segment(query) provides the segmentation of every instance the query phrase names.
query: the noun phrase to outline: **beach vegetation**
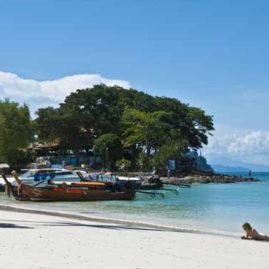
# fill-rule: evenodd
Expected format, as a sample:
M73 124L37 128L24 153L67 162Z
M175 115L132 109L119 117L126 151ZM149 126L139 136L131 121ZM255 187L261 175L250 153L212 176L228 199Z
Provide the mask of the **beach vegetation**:
M116 163L116 168L120 171L122 171L126 173L127 172L130 170L132 164L131 161L123 158L119 160Z
M97 85L90 89L80 89L70 94L58 108L42 108L37 111L37 131L41 141L59 141L60 148L71 149L76 152L82 149L94 149L94 153L100 155L105 162L113 166L123 158L130 161L133 169L148 168L153 165L158 166L165 166L169 158L179 158L190 149L199 149L208 143L208 137L214 129L212 116L206 114L202 109L185 104L174 98L152 96L143 92L132 89L127 90L117 86Z
M111 133L107 133L109 134L104 134L97 138L94 142L93 148L95 155L99 156L102 158L103 162L103 167L107 168L109 170L114 170L117 159L118 161L122 156L122 146L121 141L118 135Z
M9 101L10 100L0 101L0 162L6 162L12 165L15 165L19 163L23 163L27 162L31 158L30 153L26 150L33 138L33 127L31 122L30 117L29 109L27 105L19 105L18 103Z

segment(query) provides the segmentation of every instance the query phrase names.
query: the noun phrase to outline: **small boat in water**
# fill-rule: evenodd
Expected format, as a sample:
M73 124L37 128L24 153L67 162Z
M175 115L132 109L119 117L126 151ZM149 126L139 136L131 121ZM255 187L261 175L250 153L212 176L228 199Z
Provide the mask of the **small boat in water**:
M111 186L101 182L82 182L64 183L58 184L55 182L50 181L46 186L31 186L24 183L17 176L16 172L11 172L18 184L17 191L12 190L11 192L17 200L44 201L93 201L116 200L133 200L135 197L135 190L131 188L126 187L125 189L118 189L111 187ZM8 186L12 188L11 184Z
M148 177L147 177L142 180L140 189L143 190L159 190L163 188L163 183L158 176L153 176L155 175Z
M80 180L79 175L78 177L77 171L73 171L61 168L39 168L35 169L31 169L27 170L22 174L20 176L20 181L28 185L34 185L39 182L41 181L48 180L58 181L71 182L76 182ZM86 177L87 173L82 171L78 171L81 173L83 173L83 176ZM12 184L17 182L11 182Z
M112 182L117 185L122 186L123 186L128 182L131 184L134 189L139 190L161 190L163 187L163 182L161 181L159 176L155 175L146 176L140 177L118 176L113 174L109 172L105 173L98 173L90 174L89 177L93 180L103 182Z

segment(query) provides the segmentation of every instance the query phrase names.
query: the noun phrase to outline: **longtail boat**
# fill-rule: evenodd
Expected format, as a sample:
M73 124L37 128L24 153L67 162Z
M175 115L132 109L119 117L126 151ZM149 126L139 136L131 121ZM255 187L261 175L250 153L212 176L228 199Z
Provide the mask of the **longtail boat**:
M69 184L64 183L60 184L55 184L51 182L47 185L43 187L37 186L30 186L21 182L14 170L12 173L18 185L17 192L12 191L13 196L18 200L23 200L27 199L31 201L92 201L115 200L131 200L135 198L135 190L131 189L127 189L117 190L108 186L104 183L98 182L77 182Z
M163 188L163 183L158 176L153 176L146 178L142 180L141 184L139 189L144 190L159 190Z

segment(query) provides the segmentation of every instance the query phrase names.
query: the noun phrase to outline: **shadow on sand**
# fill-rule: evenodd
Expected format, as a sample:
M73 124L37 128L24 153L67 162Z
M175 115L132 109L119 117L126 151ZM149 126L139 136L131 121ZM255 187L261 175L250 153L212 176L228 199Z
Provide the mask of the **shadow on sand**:
M25 229L32 229L33 227L24 226L18 225L11 223L0 223L0 229L3 228L10 228Z
M87 224L76 222L49 222L37 221L17 220L6 220L8 221L24 223L27 223L38 226L55 227L75 227L96 228L102 229L123 230L131 230L152 231L165 231L161 229L149 228L141 227L125 225L119 225L99 224ZM34 228L32 227L22 226L14 224L4 223L0 224L0 228Z

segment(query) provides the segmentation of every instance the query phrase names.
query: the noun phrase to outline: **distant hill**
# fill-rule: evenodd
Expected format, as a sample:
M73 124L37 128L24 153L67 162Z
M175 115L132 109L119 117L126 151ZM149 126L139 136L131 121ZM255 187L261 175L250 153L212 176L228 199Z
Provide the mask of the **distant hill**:
M226 157L215 154L210 154L210 156L206 156L208 162L211 166L216 172L224 172L222 171L229 172L245 172L250 170L253 172L269 172L269 164L258 164L252 163L242 160L231 159Z
M233 172L248 172L249 170L248 168L239 166L235 167L231 166L228 166L217 164L213 165L211 165L211 166L216 173L220 173Z

